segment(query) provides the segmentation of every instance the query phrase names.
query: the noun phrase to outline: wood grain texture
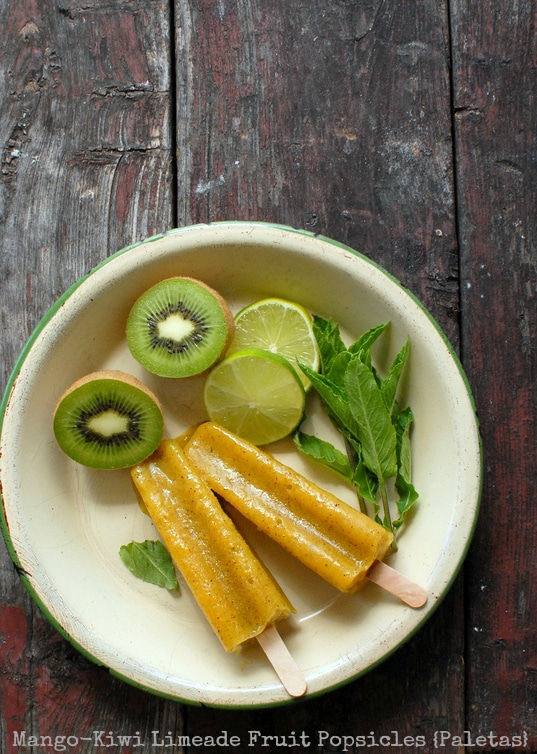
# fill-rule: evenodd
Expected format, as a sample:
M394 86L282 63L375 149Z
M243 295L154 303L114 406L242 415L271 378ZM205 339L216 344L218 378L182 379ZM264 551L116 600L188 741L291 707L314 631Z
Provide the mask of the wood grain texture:
M535 388L537 373L536 325L537 233L535 214L537 199L537 173L535 152L537 71L536 10L534 3L520 2L515 7L503 2L480 7L456 0L453 5L455 122L462 273L462 310L464 363L474 387L486 453L482 513L468 567L469 612L467 661L468 673L468 723L475 729L503 731L507 734L528 731L533 752L537 746L537 635L534 624L537 612L535 500L532 481L537 453L537 401Z
M83 657L49 625L26 593L4 547L0 546L0 751L13 752L13 734L90 736L76 747L76 754L94 754L99 750L130 754L145 750L125 742L107 750L96 745L93 731L136 736L147 744L153 732L212 737L225 730L242 738L235 752L282 751L274 739L263 746L249 746L249 730L280 738L304 731L311 739L310 751L343 751L342 735L424 736L421 752L434 752L434 731L528 735L528 742L516 751L536 751L536 535L531 483L536 454L536 289L535 32L536 10L531 0L494 0L482 5L465 1L402 3L391 0L348 0L272 3L255 0L87 0L5 0L0 6L0 222L1 352L2 388L26 339L42 314L69 285L116 249L176 225L231 219L265 220L303 228L349 244L397 276L428 307L462 356L477 400L485 448L485 482L482 514L465 572L425 626L381 666L347 686L319 698L280 709L227 711L188 707L134 689ZM381 744L373 752L413 751L411 746ZM216 748L202 745L173 751L213 752ZM317 746L320 729L333 737Z
M96 263L121 246L173 225L173 200L170 165L169 78L169 36L167 8L163 3L150 2L125 5L120 13L109 5L88 4L57 7L54 3L4 3L0 123L3 139L1 198L2 246L6 308L17 328L17 348L48 304ZM14 351L4 354L4 363L13 362Z

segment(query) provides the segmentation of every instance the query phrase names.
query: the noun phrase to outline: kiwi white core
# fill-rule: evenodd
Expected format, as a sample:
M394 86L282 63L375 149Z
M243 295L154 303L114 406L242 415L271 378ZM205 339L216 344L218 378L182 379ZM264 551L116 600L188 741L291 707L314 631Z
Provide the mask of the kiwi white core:
M188 338L196 329L194 323L190 320L185 318L178 312L169 315L166 319L158 323L157 328L159 338L166 340L171 340L180 343Z
M103 412L91 418L88 422L88 428L97 434L103 437L112 437L129 431L129 418L112 409Z

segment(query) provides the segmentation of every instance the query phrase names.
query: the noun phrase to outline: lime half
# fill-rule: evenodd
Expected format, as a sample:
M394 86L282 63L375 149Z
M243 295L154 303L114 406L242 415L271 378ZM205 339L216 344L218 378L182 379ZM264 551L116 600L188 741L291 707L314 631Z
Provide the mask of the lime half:
M310 386L309 381L297 365L297 360L317 372L320 362L319 351L312 327L312 318L309 312L300 305L283 299L273 297L258 301L242 309L235 317L235 333L228 354L248 348L259 348L279 355L288 360L296 370L305 388Z
M303 416L305 405L305 390L296 372L286 359L276 354L260 349L244 349L228 356L211 370L206 379L204 389L205 406L210 419L255 445L264 445L284 438L298 426Z

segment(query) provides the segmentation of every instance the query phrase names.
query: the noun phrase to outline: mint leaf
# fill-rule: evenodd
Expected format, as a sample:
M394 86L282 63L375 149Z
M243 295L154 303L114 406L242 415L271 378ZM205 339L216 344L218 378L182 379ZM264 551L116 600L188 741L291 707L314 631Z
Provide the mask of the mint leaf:
M370 471L363 462L363 453L361 444L351 436L346 437L347 448L351 451L353 472L352 481L361 497L373 504L376 515L380 509L377 500L379 488L379 482L377 476Z
M353 473L347 457L329 442L308 434L299 431L294 434L293 439L296 446L307 456L319 462L342 476L349 481L352 481Z
M171 590L180 590L174 566L170 555L162 542L147 540L143 542L131 542L130 544L121 546L119 553L122 560L132 573L144 581Z
M410 344L408 340L395 358L385 378L381 384L381 391L386 406L390 414L393 412L395 404L397 390L402 373L408 356Z
M336 355L331 362L329 369L325 373L330 382L336 385L342 385L344 374L346 371L349 363L354 357L350 351L345 351Z
M348 349L352 354L357 354L369 352L372 345L383 333L390 323L385 323L371 328L360 336Z
M308 378L319 395L326 408L328 413L336 422L343 427L347 427L354 435L358 430L345 394L340 386L334 383L327 377L319 374L310 368L302 364L299 364L300 368Z
M313 330L320 352L321 370L326 374L330 367L332 361L338 353L347 350L341 337L338 325L331 320L326 320L317 315L313 315Z
M407 513L412 507L418 498L418 494L411 480L412 473L411 468L410 429L414 419L411 409L408 407L397 415L395 424L397 443L398 470L395 482L395 487L400 496L397 505L399 516L393 523L394 528L398 529L403 523Z
M358 429L357 436L362 446L363 460L368 469L375 474L381 482L396 475L397 469L396 444L396 434L389 414L376 381L370 369L357 358L350 362L344 377L344 383L349 407Z

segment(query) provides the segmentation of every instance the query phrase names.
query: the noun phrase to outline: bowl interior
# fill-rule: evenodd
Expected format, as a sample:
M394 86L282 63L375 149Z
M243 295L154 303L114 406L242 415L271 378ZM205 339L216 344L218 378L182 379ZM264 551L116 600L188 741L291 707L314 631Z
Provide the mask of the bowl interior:
M392 324L374 350L378 369L384 370L409 337L411 350L400 398L414 409L415 423L412 437L415 485L421 497L389 563L429 590L428 606L418 611L406 607L370 583L356 596L342 596L252 529L247 534L298 610L296 616L282 627L282 635L306 676L310 695L336 686L368 670L392 652L421 625L450 586L466 552L475 521L480 493L480 445L473 403L459 363L435 323L415 299L383 271L359 255L335 243L281 227L246 223L228 223L180 229L115 254L75 287L44 317L18 364L6 394L2 434L2 477L6 540L34 596L53 621L82 651L134 684L188 702L227 706L269 705L289 701L256 644L244 648L240 655L226 655L184 586L180 597L137 580L117 556L121 544L157 537L151 522L137 507L127 471L103 472L79 467L61 453L52 434L52 415L57 398L75 379L101 368L121 369L137 376L153 389L164 405L167 436L174 436L205 417L201 396L203 378L169 380L149 375L132 359L125 342L125 321L135 299L151 285L171 275L188 275L206 281L226 298L234 311L264 296L278 296L297 301L315 313L339 322L346 339L354 339L369 327L388 321ZM275 445L274 454L354 505L354 493L332 474L299 457L290 440ZM314 396L309 396L308 430L330 436L332 431Z

